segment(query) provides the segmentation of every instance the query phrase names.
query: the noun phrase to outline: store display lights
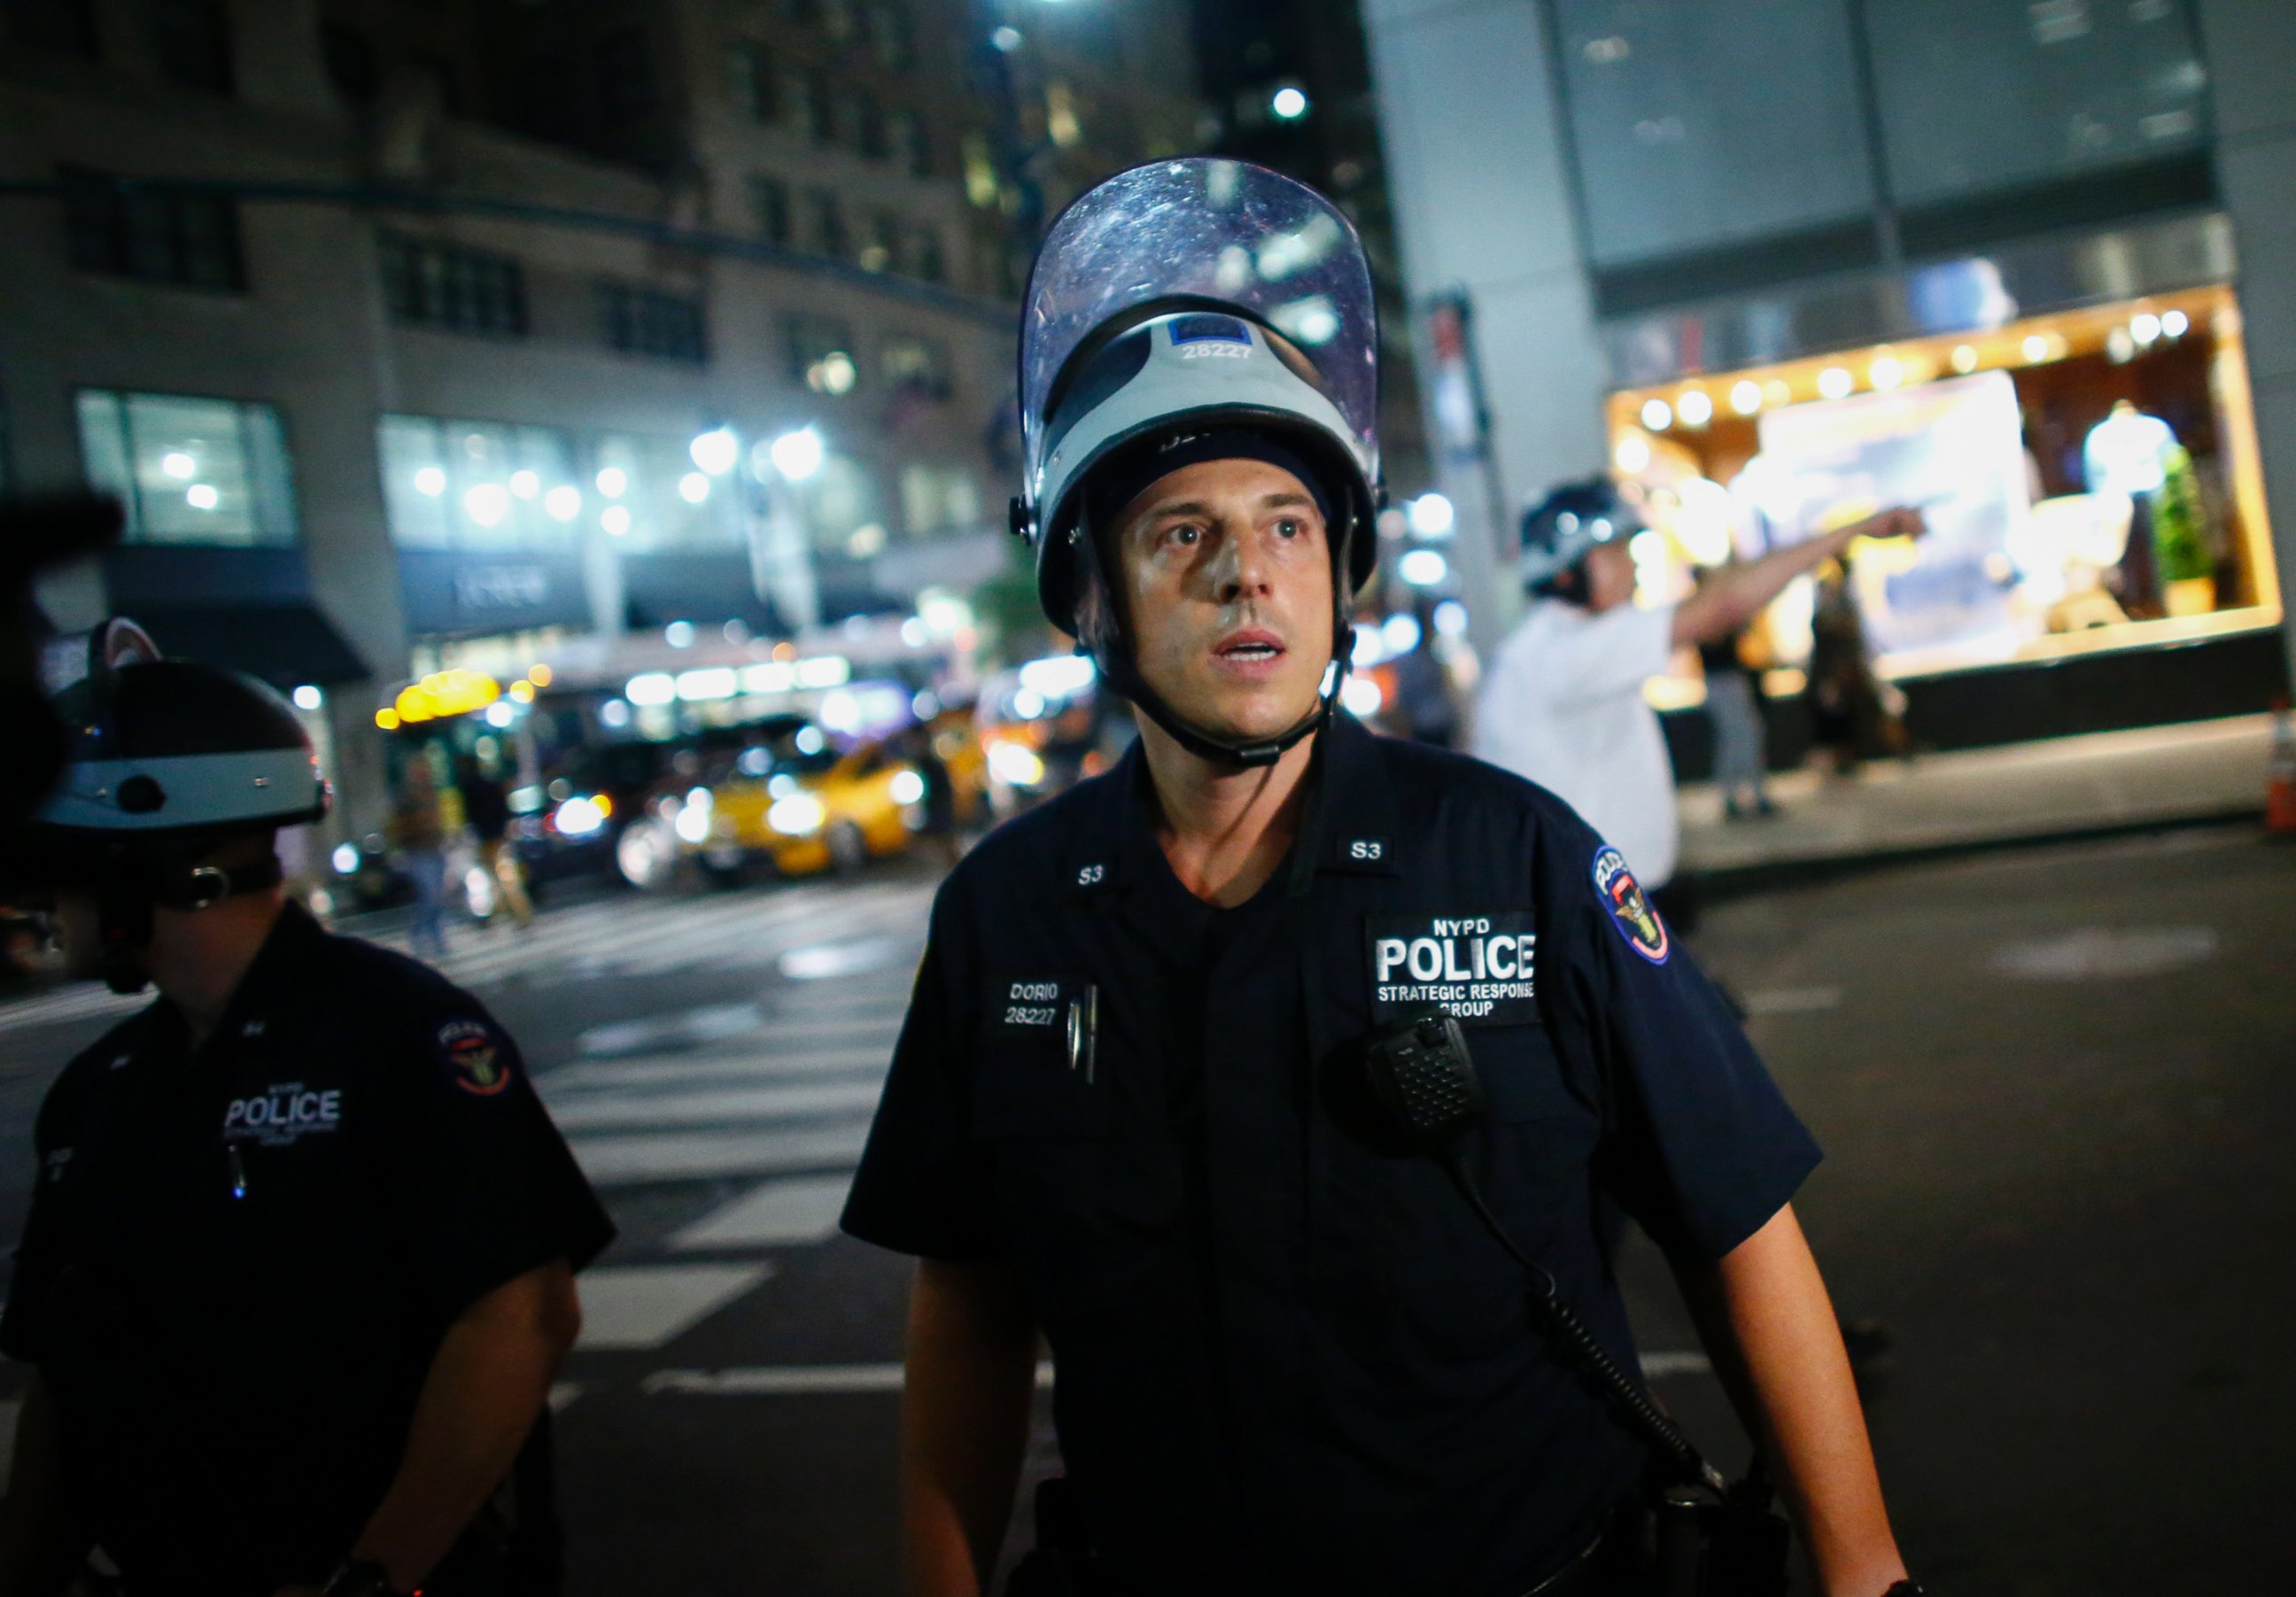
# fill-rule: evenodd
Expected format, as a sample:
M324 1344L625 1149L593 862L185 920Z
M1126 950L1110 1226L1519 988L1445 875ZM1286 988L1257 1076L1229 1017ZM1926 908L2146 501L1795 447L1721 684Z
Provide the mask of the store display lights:
M1398 570L1405 581L1414 586L1429 587L1441 584L1448 574L1447 563L1439 553L1428 549L1414 549L1404 554L1398 563Z
M413 475L413 484L416 491L427 496L436 497L443 495L447 485L447 474L441 468L434 465L419 468Z
M562 522L572 521L580 512L582 498L579 490L569 485L561 485L551 488L543 497L544 508L550 516Z
M2181 337L2190 329L2189 318L2183 310L2172 309L2161 315L2161 324L2162 334L2172 340Z
M2151 312L2139 312L2130 318L2128 331L2138 348L2148 347L2159 340L2162 332L2161 318Z
M1760 409L1763 403L1763 395L1760 386L1750 380L1741 380L1733 386L1730 395L1731 405L1734 412L1742 416L1753 414Z
M698 505L707 499L710 492L710 484L708 476L700 471L685 473L679 480L679 495L686 503Z
M627 534L632 525L632 517L627 506L614 504L607 507L601 514L601 526L610 535L619 536Z
M627 474L621 468L610 466L603 469L595 475L595 486L601 494L609 499L619 499L627 491L628 485Z
M1979 363L1978 352L1973 346L1967 344L1956 345L1951 353L1950 361L1953 370L1959 373L1965 374L1974 372Z
M488 482L474 485L463 495L464 512L480 528L491 528L500 525L508 514L511 507L510 494L501 484Z
M1653 397L1645 401L1641 408L1640 415L1643 426L1652 431L1665 431L1670 425L1673 419L1672 408L1664 399Z
M1684 391L1675 402L1676 414L1685 425L1693 428L1703 427L1710 421L1713 414L1712 400L1703 390L1693 389Z
M1825 398L1837 400L1848 397L1855 389L1855 378L1846 367L1832 366L1824 369L1818 374L1817 382L1818 392Z
M1620 441L1614 452L1614 463L1620 471L1630 476L1638 474L1648 468L1652 460L1652 453L1647 440L1640 433L1629 433Z
M193 456L182 451L171 451L162 456L160 463L161 471L168 476L181 480L189 479L196 471L196 463Z
M532 470L522 469L513 472L508 479L508 486L512 495L521 499L532 501L540 493L540 476Z
M1439 539L1450 536L1456 525L1456 510L1451 501L1441 494L1430 492L1411 501L1407 512L1410 529L1423 538Z
M193 508L202 511L211 511L217 508L219 503L219 494L212 485L202 483L194 483L185 491L185 499Z
M2030 364L2038 363L2046 358L2048 352L2048 340L2041 335L2037 333L2026 336L2021 341L2021 351L2024 360Z
M1872 387L1878 390L1888 391L1897 389L1904 380L1906 374L1903 364L1894 356L1884 355L1875 359L1869 366L1868 378Z

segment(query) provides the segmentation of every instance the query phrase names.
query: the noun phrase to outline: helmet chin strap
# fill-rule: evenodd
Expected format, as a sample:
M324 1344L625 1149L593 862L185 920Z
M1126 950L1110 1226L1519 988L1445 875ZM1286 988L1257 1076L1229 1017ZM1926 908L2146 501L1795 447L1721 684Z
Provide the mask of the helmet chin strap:
M1288 729L1272 737L1249 740L1225 738L1189 724L1147 683L1137 668L1136 651L1120 606L1111 605L1116 618L1114 639L1091 644L1091 654L1104 683L1141 710L1185 750L1214 766L1237 771L1271 766L1287 751L1327 725L1339 707L1341 692L1352 657L1354 632L1345 595L1353 527L1338 545L1333 569L1333 656L1326 667L1315 707ZM1086 559L1098 566L1096 546L1088 528L1080 528L1077 542ZM1096 571L1103 588L1110 586L1105 571Z

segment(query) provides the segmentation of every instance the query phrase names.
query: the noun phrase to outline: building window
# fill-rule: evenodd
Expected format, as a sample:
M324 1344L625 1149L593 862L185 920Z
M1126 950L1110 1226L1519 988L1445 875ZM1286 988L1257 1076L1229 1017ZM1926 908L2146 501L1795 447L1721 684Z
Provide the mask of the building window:
M880 272L890 269L898 262L900 244L904 229L900 217L890 213L882 211L872 214L867 240L859 251L856 260L866 271Z
M901 109L886 113L886 139L889 155L912 176L929 176L933 173L931 143L923 124L914 113Z
M788 246L793 239L791 193L788 184L779 178L755 175L749 181L749 197L753 221L758 235L775 245Z
M821 253L841 259L850 258L853 250L842 201L836 192L828 189L816 188L808 191L808 200L811 216L811 235L814 247Z
M945 347L933 340L912 337L890 338L881 347L881 369L887 388L898 390L905 389L937 400L947 398L953 389L948 356Z
M885 70L898 71L908 70L914 63L914 41L910 20L906 5L895 3L876 4L870 8L869 29L878 64Z
M601 513L601 495L577 477L565 436L551 430L497 423L386 414L377 428L389 532L395 545L421 549L489 549L571 546L582 524Z
M144 281L235 292L245 287L235 209L228 198L158 184L123 182L102 174L67 169L64 201L70 259L77 268Z
M96 53L92 14L87 0L0 0L0 22L9 41L18 45L93 59Z
M836 395L850 392L857 382L858 368L852 354L854 341L850 324L840 319L800 314L787 317L785 326L790 378L816 392Z
M523 337L529 330L522 270L516 260L498 254L386 232L381 237L381 256L386 299L392 319L399 323L499 337Z
M657 107L648 38L641 27L630 26L613 29L598 37L594 53L597 114L601 125L609 128L628 127L651 116Z
M899 480L905 528L910 536L922 536L946 529L973 527L981 520L981 504L978 486L972 473L961 468L943 468L914 463L903 467Z
M754 41L739 40L727 46L728 87L732 102L739 113L756 123L770 123L775 119L777 107L771 53L766 45Z
M740 492L732 477L712 477L697 470L689 452L689 440L611 434L598 440L591 467L596 523L614 539L616 548L635 551L729 549L745 545L747 522Z
M912 273L922 281L938 284L947 283L947 263L942 237L939 228L927 225L915 233L912 259Z
M874 160L886 160L892 154L886 116L882 106L874 95L865 92L851 95L846 109L847 135L852 147L865 157Z
M219 94L230 94L234 88L229 20L223 0L152 0L149 12L154 51L162 78L173 85Z
M328 22L321 24L322 59L329 79L347 102L358 107L372 104L379 95L382 77L374 47L368 37L357 29L340 23Z
M707 359L704 311L699 300L630 284L603 283L597 286L604 340L613 348L627 352L700 364Z
M136 544L246 546L292 545L298 529L291 472L280 420L273 406L218 399L88 389L77 395L78 422L86 477L91 487L118 495L126 509L125 541Z

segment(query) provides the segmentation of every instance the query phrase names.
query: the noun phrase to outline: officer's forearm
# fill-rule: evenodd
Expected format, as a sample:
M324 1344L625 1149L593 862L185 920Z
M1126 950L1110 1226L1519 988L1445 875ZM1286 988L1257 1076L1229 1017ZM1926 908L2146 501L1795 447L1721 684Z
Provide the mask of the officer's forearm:
M0 1597L46 1597L64 1591L91 1544L89 1537L62 1495L59 1443L53 1398L37 1371L28 1385L16 1421L6 1497L0 1501Z
M1760 1437L1827 1597L1877 1597L1906 1574L1890 1527L1861 1409L1829 1298L1790 1205L1712 1267L1679 1266L1685 1291L1746 1424Z
M549 1387L579 1330L579 1308L568 1265L558 1260L509 1282L472 1304L449 1328L432 1362L418 1400L401 1466L392 1486L351 1552L383 1564L399 1589L411 1590L431 1570L509 1471L547 1396Z
M920 1260L909 1306L906 1379L902 1407L902 1489L908 1587L914 1597L977 1597L989 1579L1012 1510L1026 1445L1037 1336L1016 1283L1002 1267Z

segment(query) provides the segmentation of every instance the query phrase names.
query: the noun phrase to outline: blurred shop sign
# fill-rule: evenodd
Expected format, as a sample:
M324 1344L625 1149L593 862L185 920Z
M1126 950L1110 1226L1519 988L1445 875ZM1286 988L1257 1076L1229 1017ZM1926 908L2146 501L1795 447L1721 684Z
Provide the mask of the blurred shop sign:
M401 549L397 555L409 630L420 634L469 635L517 630L544 626L586 627L591 617L579 559L564 556Z

